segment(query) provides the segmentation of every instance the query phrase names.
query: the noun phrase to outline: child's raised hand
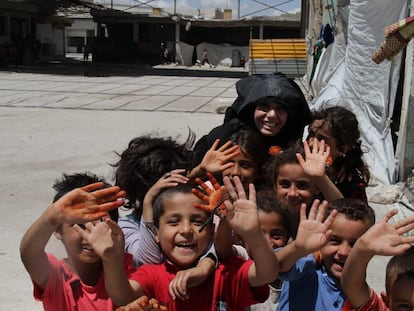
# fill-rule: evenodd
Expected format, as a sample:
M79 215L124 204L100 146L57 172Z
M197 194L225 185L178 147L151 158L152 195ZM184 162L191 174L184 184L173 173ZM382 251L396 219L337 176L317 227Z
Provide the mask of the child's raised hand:
M233 166L235 164L228 161L241 153L237 145L232 145L232 141L228 141L219 148L217 150L220 140L216 139L212 146L205 154L200 164L201 169L207 172L215 173L219 173Z
M211 188L199 178L195 180L206 193L205 195L200 189L196 188L192 188L192 193L196 195L200 199L209 204L195 204L195 207L210 212L215 212L215 208L217 213L226 216L226 211L225 206L223 203L226 193L226 188L223 186L221 186L211 173L207 172L208 177L213 186L213 189Z
M373 255L393 256L402 254L411 247L411 243L414 243L414 236L410 235L404 236L405 234L414 229L414 216L409 217L394 223L389 223L389 220L398 213L398 209L393 209L386 214L383 219L375 224L360 237L357 242L359 248L362 248Z
M309 176L321 177L325 175L326 166L329 161L330 155L330 146L326 145L324 140L318 141L316 138L312 140L312 150L306 140L303 142L305 155L305 160L300 153L296 154L298 160L304 172Z
M167 311L168 309L167 307L162 305L154 298L149 299L147 296L141 296L141 297L137 299L125 306L117 308L116 311Z
M103 221L98 220L93 222L89 222L85 223L85 229L83 229L78 225L73 226L74 230L88 243L99 257L103 259L108 259L103 257L111 255L117 256L123 259L123 256L118 256L124 253L124 235L122 230L117 223L113 221L107 216Z
M327 201L320 202L319 200L315 200L312 205L308 218L306 215L306 204L302 204L300 212L300 221L296 238L294 242L297 249L302 250L304 254L308 254L317 250L318 250L328 242L332 233L330 228L337 213L336 209L331 212L328 217L325 218L328 205Z
M115 186L106 188L101 188L105 185L101 182L97 182L83 187L72 190L51 205L51 209L48 217L50 225L58 225L64 223L70 224L83 223L99 219L106 216L107 216L107 211L123 206L124 202L121 198L125 195L125 191L121 191L119 187Z
M244 240L249 233L250 232L255 232L259 227L260 231L256 201L256 192L253 184L249 184L249 196L248 198L240 179L238 176L233 177L234 186L228 175L223 178L225 186L231 199L224 202L227 210L227 216L226 218L233 230L237 232Z
M152 206L155 198L162 190L170 187L174 187L181 183L182 184L188 183L189 178L185 177L186 171L185 169L176 169L163 175L153 186L149 189L144 198L143 205L143 220L149 222L153 221Z

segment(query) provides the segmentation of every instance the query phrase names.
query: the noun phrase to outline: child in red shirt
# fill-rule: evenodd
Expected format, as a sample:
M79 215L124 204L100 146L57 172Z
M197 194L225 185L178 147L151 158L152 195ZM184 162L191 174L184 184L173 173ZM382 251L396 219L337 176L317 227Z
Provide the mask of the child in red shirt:
M73 175L64 175L63 180L56 183L54 187L58 191L54 201L31 226L24 235L20 246L21 258L34 284L34 295L36 299L42 301L44 310L62 311L71 310L88 311L92 310L111 311L116 307L108 295L105 288L102 264L101 260L88 243L80 237L74 229L72 224L83 223L87 226L93 226L96 220L108 216L107 210L115 209L123 204L123 200L117 200L125 194L117 187L106 187L95 175L87 174L75 174ZM45 252L45 246L53 233L64 245L68 255L66 259L59 260L53 255ZM133 272L131 256L126 256L120 267L129 274Z
M110 221L105 221L108 226L107 236L111 238L103 244L100 252L105 272L105 280L108 292L113 300L120 305L126 304L143 295L155 298L170 311L181 310L204 310L208 311L221 310L240 310L249 305L266 300L268 293L267 283L273 281L278 276L278 266L277 259L265 238L259 224L256 204L254 200L255 194L254 185L250 186L248 199L238 176L234 178L236 189L231 184L229 178L225 177L226 186L234 201L234 205L226 200L227 218L230 225L244 240L250 247L254 260L244 260L236 256L229 257L219 263L214 273L199 285L188 289L186 300L173 299L168 286L178 272L192 267L197 263L199 258L213 241L214 227L211 223L202 230L199 230L211 214L194 206L200 204L200 200L191 192L192 186L186 184L166 189L158 195L154 202L154 223L157 229L157 239L167 260L162 265L142 265L129 279L120 266L123 257L122 246L117 237L119 232L116 224ZM90 241L91 233L76 227L85 240ZM198 275L187 275L188 278L196 279Z

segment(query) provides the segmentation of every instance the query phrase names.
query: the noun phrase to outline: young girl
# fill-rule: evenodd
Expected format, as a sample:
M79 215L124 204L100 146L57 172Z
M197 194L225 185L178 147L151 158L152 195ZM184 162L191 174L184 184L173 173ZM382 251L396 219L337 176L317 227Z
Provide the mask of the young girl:
M342 195L325 173L326 165L329 156L330 148L322 141L313 140L312 145L312 151L305 140L303 147L299 144L295 144L288 148L273 156L268 171L270 176L269 177L275 191L277 201L287 206L289 209L291 217L292 235L295 238L297 229L299 222L299 216L300 208L303 203L310 207L314 199L321 193L329 201L344 197Z
M361 142L357 119L354 113L342 107L332 107L322 110L313 112L313 121L309 127L309 133L307 140L311 145L313 139L324 140L326 144L330 147L333 164L327 171L328 175L345 197L357 198L367 203L367 198L365 189L369 181L370 175L369 171L362 158L363 152L361 149Z
M248 130L242 130L230 136L230 140L233 144L238 146L240 153L228 161L234 164L234 165L222 171L222 175L231 177L238 176L242 182L243 186L247 191L249 189L248 185L253 182L257 188L259 187L263 181L262 167L267 159L267 147L262 137L254 131Z
M250 183L254 183L256 187L263 182L262 168L268 157L268 149L261 135L249 129L243 129L231 135L228 140L223 142L217 139L204 156L200 164L193 168L188 177L192 178L199 177L204 179L206 171L212 174L220 181L224 175L231 177L238 176L241 180L246 191Z

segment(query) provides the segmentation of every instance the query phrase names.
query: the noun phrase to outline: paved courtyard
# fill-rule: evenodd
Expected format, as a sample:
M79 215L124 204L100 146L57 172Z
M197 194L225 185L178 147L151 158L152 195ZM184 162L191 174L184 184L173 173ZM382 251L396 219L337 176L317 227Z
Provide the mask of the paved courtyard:
M53 195L52 183L64 172L70 173L89 170L113 182L113 172L110 165L118 159L115 152L121 152L133 137L147 133L155 133L171 136L184 141L190 128L195 132L198 138L223 121L223 115L216 113L232 103L236 96L234 85L238 78L181 76L162 76L153 74L134 76L123 76L89 77L81 75L26 73L0 71L0 169L2 177L0 181L0 193L3 200L0 209L2 215L0 253L1 274L4 281L0 287L1 310L42 310L41 305L33 300L31 283L20 261L18 246L22 235L27 228L50 203ZM386 259L380 258L371 265L369 275L371 285L378 290L383 290L383 275ZM47 249L63 257L64 252L60 244L52 237ZM394 206L372 203L379 216Z

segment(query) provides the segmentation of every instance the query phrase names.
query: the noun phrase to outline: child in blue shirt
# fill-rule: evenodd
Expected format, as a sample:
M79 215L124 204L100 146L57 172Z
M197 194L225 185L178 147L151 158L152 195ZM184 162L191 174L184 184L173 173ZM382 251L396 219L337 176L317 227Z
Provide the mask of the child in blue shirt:
M299 310L303 311L310 310L324 311L341 310L345 297L340 284L340 280L343 268L348 255L357 239L375 223L375 214L371 207L357 199L339 199L330 203L329 210L336 210L337 214L330 228L330 237L322 245L319 252L307 255L316 249L310 246L306 235L299 229L295 240L280 250L277 254L280 264L279 280L284 280L278 310Z

